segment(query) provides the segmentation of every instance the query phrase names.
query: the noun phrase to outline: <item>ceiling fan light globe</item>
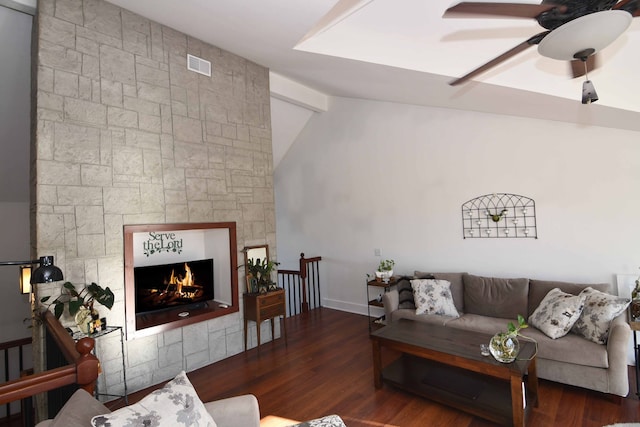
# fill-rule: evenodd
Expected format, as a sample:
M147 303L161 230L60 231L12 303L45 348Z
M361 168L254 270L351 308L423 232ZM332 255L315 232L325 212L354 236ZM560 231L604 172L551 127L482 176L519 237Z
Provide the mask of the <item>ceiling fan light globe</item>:
M587 49L593 49L595 53L608 46L627 30L632 21L632 14L622 10L608 10L593 13L577 18L562 25L552 31L542 39L538 46L538 50L541 55L558 60L573 60L576 53Z

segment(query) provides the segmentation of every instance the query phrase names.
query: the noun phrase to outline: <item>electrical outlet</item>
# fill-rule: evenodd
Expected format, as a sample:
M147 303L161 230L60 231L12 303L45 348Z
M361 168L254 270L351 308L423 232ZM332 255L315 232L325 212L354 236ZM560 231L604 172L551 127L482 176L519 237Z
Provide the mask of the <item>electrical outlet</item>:
M374 251L374 255L377 256L381 256L381 250L379 248L375 248Z

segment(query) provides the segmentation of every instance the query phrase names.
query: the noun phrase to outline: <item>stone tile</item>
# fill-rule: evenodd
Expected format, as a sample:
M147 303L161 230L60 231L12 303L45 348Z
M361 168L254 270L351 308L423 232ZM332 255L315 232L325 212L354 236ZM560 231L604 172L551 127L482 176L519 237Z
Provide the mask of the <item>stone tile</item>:
M214 221L214 216L213 205L211 201L188 201L189 218L190 222L203 222Z
M99 58L96 56L85 54L83 54L82 59L82 75L93 79L100 80L100 69Z
M142 194L144 194L144 197L141 202L141 208L142 212L148 213L152 213L156 212L164 213L165 201L164 195L164 191L161 185L155 184L140 184L140 189Z
M137 188L103 188L105 213L136 214L141 212L141 199L140 190Z
M195 324L189 325L182 328L183 332L183 340L184 352L186 356L206 350L208 350L208 331L205 323L197 323Z
M140 130L161 134L162 130L162 121L161 117L140 113L138 114L139 120L139 125Z
M159 86L165 88L169 88L169 72L141 63L139 60L136 64L136 77L138 82L142 82L150 84L155 86Z
M201 144L192 144L180 142L174 142L175 163L176 167L190 168L197 168L204 169L208 168L208 151L207 147Z
M109 126L113 126L134 128L138 128L138 115L135 111L127 110L121 108L109 106L107 110L107 122Z
M39 107L45 109L53 110L61 112L64 110L64 100L63 96L43 91L39 91L37 95L37 102Z
M103 196L100 187L89 187L67 186L60 185L57 190L58 194L58 203L61 205L75 206L76 205L101 205Z
M106 125L106 107L101 104L69 98L65 98L64 107L65 118L71 120L96 125L102 126Z
M54 44L66 47L66 48L75 49L75 30L76 26L72 23L45 14L41 14L38 21L39 25L39 34L40 40L45 40Z
M45 40L39 40L39 48L38 57L40 61L40 66L49 67L53 69L71 72L78 74L81 74L82 58L82 53L51 43Z
M134 55L130 53L105 45L100 45L100 65L101 77L110 80L117 81L128 84L135 84L135 68Z
M93 40L77 35L76 38L76 50L81 53L86 54L97 57L99 53L99 43Z
M78 235L89 234L104 234L103 210L102 206L85 206L77 205L75 209L76 226Z
M84 23L85 27L114 38L122 38L121 30L122 26L121 13L121 9L107 2L99 0L84 0L83 5Z
M62 162L100 164L99 141L99 130L94 128L62 123L55 123L54 145L54 159Z
M186 182L187 192L187 198L189 201L202 200L208 200L207 185L207 179L200 179L188 178Z
M152 115L160 116L160 105L157 103L128 96L124 95L124 108L147 114Z
M139 32L130 30L125 28L123 32L123 49L128 52L138 55L149 56L150 42L148 36Z
M97 234L93 235L87 235L77 236L77 256L81 257L104 256L105 254L104 234Z
M138 148L155 149L160 149L160 140L159 135L148 132L137 130L129 129L125 129L125 140L127 145Z
M37 164L39 177L39 181L43 183L54 183L57 185L81 185L80 172L80 165L54 161L38 160ZM51 191L55 196L56 192Z
M141 82L138 82L137 87L138 98L160 104L170 104L170 90L167 88Z
M130 175L143 175L143 157L141 149L127 147L123 147L117 150L114 150L113 157L113 174Z
M182 343L178 342L158 349L158 364L161 369L174 364L181 363L183 356L182 347Z
M199 120L191 118L179 116L173 116L173 130L175 139L186 142L193 142L198 143L203 142L202 131L202 122Z
M101 79L100 83L101 93L101 99L102 103L108 105L118 107L123 107L123 92L121 83L105 79Z
M177 223L188 222L189 218L188 213L188 206L185 204L170 204L172 205L167 204L165 208L166 216L166 223Z
M141 33L142 34L149 35L151 34L150 25L151 24L149 20L139 15L129 11L125 9L122 9L121 12L123 28Z
M160 151L156 150L143 150L143 173L147 176L162 178L162 161Z
M57 214L48 214L38 213L38 220L36 226L36 234L38 237L37 246L41 248L52 248L59 247L60 242L64 242L64 219L63 215Z
M59 95L72 97L77 98L78 96L78 75L76 74L63 71L57 69L54 73L54 92ZM43 106L42 104L39 105Z

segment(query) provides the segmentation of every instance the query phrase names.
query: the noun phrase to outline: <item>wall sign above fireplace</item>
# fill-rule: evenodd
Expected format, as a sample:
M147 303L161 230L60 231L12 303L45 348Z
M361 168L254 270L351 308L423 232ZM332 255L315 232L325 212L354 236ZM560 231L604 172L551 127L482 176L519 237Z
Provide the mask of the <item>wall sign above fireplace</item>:
M182 253L183 239L176 237L176 233L172 232L167 233L149 232L147 240L142 242L143 252L147 257L151 255L165 252Z

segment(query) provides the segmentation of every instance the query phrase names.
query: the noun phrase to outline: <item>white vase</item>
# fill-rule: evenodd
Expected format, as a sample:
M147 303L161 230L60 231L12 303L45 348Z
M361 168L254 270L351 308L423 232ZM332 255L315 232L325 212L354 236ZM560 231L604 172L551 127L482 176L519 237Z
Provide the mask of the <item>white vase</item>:
M393 270L389 270L387 271L376 271L376 278L378 278L384 281L389 281L389 280L393 275Z

